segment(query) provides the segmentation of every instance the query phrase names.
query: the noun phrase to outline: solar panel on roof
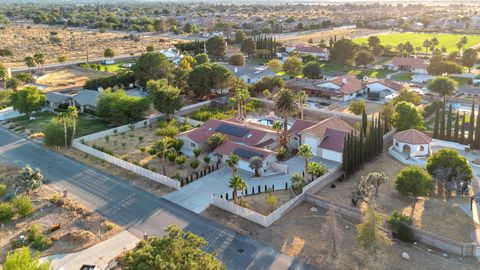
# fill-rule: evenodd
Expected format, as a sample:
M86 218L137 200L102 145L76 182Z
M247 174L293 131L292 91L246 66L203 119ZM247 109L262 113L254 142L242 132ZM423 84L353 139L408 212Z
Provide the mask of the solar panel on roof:
M249 129L237 126L224 123L223 123L217 127L216 130L217 131L226 134L231 135L237 137L244 137L249 131Z
M249 159L255 156L262 157L265 155L255 152L245 149L241 148L237 148L232 152L242 158Z

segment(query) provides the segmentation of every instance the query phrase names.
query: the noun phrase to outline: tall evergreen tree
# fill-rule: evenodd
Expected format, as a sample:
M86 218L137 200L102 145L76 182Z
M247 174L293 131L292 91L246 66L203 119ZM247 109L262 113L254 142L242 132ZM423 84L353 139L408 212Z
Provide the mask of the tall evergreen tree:
M446 138L447 140L451 140L452 138L451 134L452 124L452 104L450 104L448 113L447 117L446 132Z
M363 108L362 115L362 130L364 135L366 135L368 124L367 114L366 113L365 108Z
M459 142L460 135L459 134L460 118L459 110L457 110L456 114L456 118L453 137L453 141L458 142Z
M479 110L477 114L477 118L475 130L475 137L474 135L475 140L474 147L476 148L480 148L480 107L479 105Z
M440 121L439 119L440 124L439 137L440 139L444 139L445 137L445 115L446 105L444 104L443 108L440 114Z
M439 136L439 124L440 116L439 109L437 106L435 114L435 118L434 121L435 119L433 130L433 138L438 138Z
M475 117L475 100L474 98L472 105L470 117L469 127L468 134L468 138L467 143L471 146L473 145L474 141L474 135Z
M465 134L466 120L466 116L464 111L463 116L463 118L461 128L461 133L460 137L459 142L463 144L465 143Z

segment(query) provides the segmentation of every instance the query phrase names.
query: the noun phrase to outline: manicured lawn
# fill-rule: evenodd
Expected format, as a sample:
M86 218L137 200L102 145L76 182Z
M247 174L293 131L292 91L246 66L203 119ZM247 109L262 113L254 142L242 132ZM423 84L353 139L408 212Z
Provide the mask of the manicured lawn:
M352 75L357 75L365 71L367 76L369 77L378 78L384 78L389 74L393 72L391 71L386 70L366 69L366 70L361 68L344 65L340 64L332 63L321 63L321 70L324 72L340 72Z
M458 85L461 86L468 84L469 79L468 78L460 77L452 76L448 76L452 79L456 81L457 81Z
M403 33L395 32L381 35L378 35L383 45L390 45L396 47L397 44L406 42L407 41L411 42L414 48L419 47L424 49L423 44L424 40L429 39L436 37L439 41L439 48L444 47L446 48L448 52L458 50L456 46L457 42L464 36L467 36L468 42L464 48L468 48L480 43L480 35L447 34L445 33L421 33L407 32ZM353 40L355 43L360 44L368 43L368 37L362 38L357 38Z
M39 112L34 114L35 120L29 121L24 116L12 119L11 121L17 124L25 127L33 132L41 132L44 128L56 115L50 112ZM81 114L77 123L77 136L83 136L89 134L95 133L112 127L110 124L99 119L93 119Z
M412 79L413 73L407 72L401 72L403 73L396 74L391 77L393 80L402 81L411 81Z

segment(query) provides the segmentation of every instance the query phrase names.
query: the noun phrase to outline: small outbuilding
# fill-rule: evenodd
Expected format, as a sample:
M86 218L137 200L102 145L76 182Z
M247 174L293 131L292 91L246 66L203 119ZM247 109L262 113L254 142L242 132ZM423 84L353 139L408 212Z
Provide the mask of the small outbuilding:
M430 143L432 142L432 138L422 132L415 129L411 129L402 131L395 134L393 138L393 146L398 152L406 154L410 156L424 157L429 155L430 151Z

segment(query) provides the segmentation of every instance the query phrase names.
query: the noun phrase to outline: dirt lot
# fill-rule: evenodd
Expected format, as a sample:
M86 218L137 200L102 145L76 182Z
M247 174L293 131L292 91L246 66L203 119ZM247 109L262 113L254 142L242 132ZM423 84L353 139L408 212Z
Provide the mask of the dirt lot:
M367 114L375 114L381 111L384 105L380 104L366 101L365 104L365 109ZM351 103L349 103L345 105L337 104L331 105L333 110L347 113L351 113L349 110L349 104Z
M271 193L276 196L277 200L277 204L272 208L266 202L267 193L261 193L259 194L246 196L244 199L248 202L249 206L248 208L264 215L269 215L273 211L277 209L290 200L295 196L290 190L283 190L281 191L276 191Z
M420 228L454 240L470 243L472 242L470 235L472 231L480 227L474 223L470 217L460 209L459 204L471 202L469 197L449 198L448 201L434 195L429 198L421 198L416 205L414 218L416 226ZM361 178L371 172L385 172L389 177L389 181L380 187L379 198L376 200L378 209L384 213L389 214L395 210L402 211L405 215L410 215L411 209L412 199L401 196L394 188L395 177L404 166L399 162L390 156L386 150L375 160L367 164L359 171L342 182L337 182L334 189L329 187L319 192L318 195L322 196L347 205L351 205L351 193L353 189L353 184L359 182Z
M34 224L39 224L46 235L52 241L52 245L41 254L43 255L74 252L91 246L105 240L123 230L116 225L106 220L78 203L67 198L60 198L58 203L51 202L51 198L56 192L48 186L42 185L35 193L30 196L34 204L35 210L31 216L24 218L18 217L9 222L4 224L0 230L0 261L3 261L10 247L10 240L17 239L21 235L26 235L27 230ZM0 182L7 185L11 189L14 183L14 178L18 173L19 168L15 167L11 167L4 164L0 166ZM50 232L53 226L60 224L60 229Z
M204 215L241 233L256 238L289 255L298 257L302 261L309 263L320 269L424 269L476 269L480 268L480 263L473 258L464 258L460 259L456 256L443 258L440 251L427 252L427 247L409 245L402 243L394 243L389 247L383 250L376 256L366 253L355 244L356 232L353 221L345 217L340 218L340 227L343 233L342 239L338 244L339 257L335 260L329 255L330 245L322 236L322 224L325 220L325 209L317 208L318 212L313 212L309 209L314 205L304 203L291 211L284 217L269 227L265 228L213 206L204 211ZM402 252L406 252L411 256L408 261L401 258Z
M57 62L58 56L64 55L70 60L86 59L86 51L88 46L90 60L97 57L103 57L103 53L106 48L112 48L116 55L125 55L137 53L144 51L147 45L153 45L158 49L168 47L173 40L166 40L157 37L141 36L138 41L134 41L124 34L118 33L102 33L91 31L69 28L65 29L58 27L21 24L23 25L12 25L0 30L0 40L2 40L1 48L9 48L13 53L13 57L0 57L0 62L12 67L20 66L24 65L23 61L24 57L32 55L37 52L41 52L45 54L46 58L46 63L52 63ZM58 42L54 40L58 38Z
M86 81L90 79L94 79L102 77L111 75L110 73L91 69L86 69L78 67L70 67L68 68L59 69L57 70L47 71L45 75L42 76L37 79L36 83L48 86L47 91L51 91L68 89L75 88L82 88Z
M328 43L329 38L340 37L351 38L367 36L374 35L379 33L386 32L383 30L361 29L353 29L321 31L312 31L280 35L278 39L283 42L287 43L292 42L307 42L312 39L314 43L319 43L323 39Z

